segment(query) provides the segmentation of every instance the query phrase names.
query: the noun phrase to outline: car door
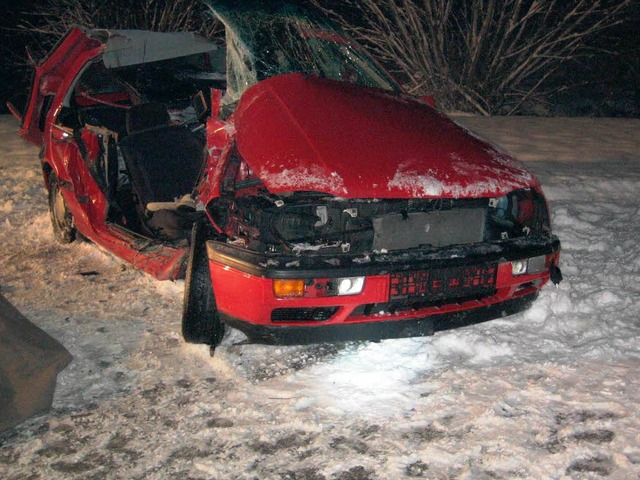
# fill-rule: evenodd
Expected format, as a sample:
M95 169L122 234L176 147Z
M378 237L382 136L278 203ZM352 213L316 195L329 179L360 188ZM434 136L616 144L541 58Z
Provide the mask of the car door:
M65 95L76 75L89 59L94 57L100 53L105 46L97 40L89 38L81 28L72 28L52 50L35 68L31 90L26 109L22 118L20 133L23 138L39 146L43 145L52 118L59 112Z
M92 211L98 205L88 200L92 181L86 167L87 160L96 154L95 142L84 137L75 124L65 119L65 112L69 109L64 104L78 74L90 60L99 55L105 47L101 42L88 36L81 28L74 28L69 31L54 48L35 68L32 86L26 111L22 119L20 134L27 140L41 147L41 158L46 175L49 170L55 172L67 204L76 222L85 233L92 228Z

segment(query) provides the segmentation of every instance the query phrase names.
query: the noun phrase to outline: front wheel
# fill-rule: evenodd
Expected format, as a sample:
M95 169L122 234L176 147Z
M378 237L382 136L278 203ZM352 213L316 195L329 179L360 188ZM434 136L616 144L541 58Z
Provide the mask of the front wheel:
M182 328L182 333L185 340L190 343L202 343L214 347L219 344L224 335L224 326L220 320L216 305L209 269L209 265L206 251L204 230L200 222L196 222L192 228L191 247L186 273L183 307Z
M52 171L49 177L48 196L48 202L51 222L55 238L61 243L66 244L73 242L76 238L76 229L74 225L73 219L62 194L56 174Z

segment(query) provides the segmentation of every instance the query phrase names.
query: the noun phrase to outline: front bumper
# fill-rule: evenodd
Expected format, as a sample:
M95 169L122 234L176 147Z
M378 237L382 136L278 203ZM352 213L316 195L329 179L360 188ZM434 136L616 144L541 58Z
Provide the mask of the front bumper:
M456 312L433 314L427 317L406 320L375 321L360 323L327 324L320 327L316 326L285 326L259 325L238 319L221 313L221 320L231 326L241 331L255 343L260 343L280 345L292 345L327 342L370 340L379 340L393 338L420 337L432 335L434 332L462 327L514 314L527 309L538 296L538 291L530 294L499 303Z
M439 248L426 248L380 254L359 255L345 254L328 256L316 254L302 255L260 254L217 241L207 241L207 250L218 309L223 320L245 332L254 341L273 343L301 343L353 339L372 339L428 335L437 330L512 314L527 308L550 277L548 270L533 274L512 275L511 261L545 255L557 266L560 243L556 236L547 234L505 241ZM477 265L496 265L495 283L492 289L471 297L422 301L414 295L409 302L390 298L392 274L397 272L430 271ZM273 279L326 279L365 276L365 283L361 293L355 295L293 298L276 298L273 291Z

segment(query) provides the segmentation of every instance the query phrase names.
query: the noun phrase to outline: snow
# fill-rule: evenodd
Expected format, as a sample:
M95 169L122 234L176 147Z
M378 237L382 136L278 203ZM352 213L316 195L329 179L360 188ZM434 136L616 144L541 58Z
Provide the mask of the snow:
M417 171L406 165L400 165L393 178L388 182L387 186L390 191L396 189L408 193L411 197L426 198L435 198L443 196L447 196L457 198L466 198L480 196L490 194L499 191L503 183L496 178L476 181L464 186L459 183L453 183L445 179L446 175L441 174L437 171L431 170L424 174L421 174ZM527 184L514 185L510 190L520 187L520 188L528 186Z
M331 172L328 177L324 168L316 166L299 166L289 169L279 169L275 162L270 162L258 171L258 177L263 180L271 191L285 191L300 190L319 191L347 193L344 181L337 172Z
M13 119L0 116L0 239L0 291L29 318L63 343L75 359L60 375L53 410L0 437L0 478L7 480L31 478L226 479L353 479L638 478L640 474L640 245L640 201L640 121L598 119L458 118L485 137L496 138L509 152L524 159L540 179L550 203L554 228L564 244L561 265L566 279L558 288L546 287L531 309L521 314L424 338L286 347L242 344L243 335L232 330L212 359L206 347L185 344L179 335L183 282L158 282L87 243L57 244L51 233L36 149L20 142Z
M464 160L455 153L450 154L451 170L459 177L464 178L464 184L451 182L450 175L435 168L424 171L422 162L408 161L400 165L392 178L387 185L388 190L401 190L413 197L425 198L447 196L458 198L464 198L505 194L518 188L527 188L534 185L534 180L530 172L517 165L508 155L490 148L487 152L494 165L482 164L475 164Z

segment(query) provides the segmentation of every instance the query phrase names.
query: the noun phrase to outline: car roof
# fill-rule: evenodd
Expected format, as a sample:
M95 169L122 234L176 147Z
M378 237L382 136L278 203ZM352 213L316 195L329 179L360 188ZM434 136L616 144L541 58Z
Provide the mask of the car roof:
M220 47L216 43L209 41L203 37L193 33L185 32L156 32L140 30L115 30L96 29L87 32L88 36L99 40L106 45L103 54L103 62L108 69L164 60L184 56L212 51Z

